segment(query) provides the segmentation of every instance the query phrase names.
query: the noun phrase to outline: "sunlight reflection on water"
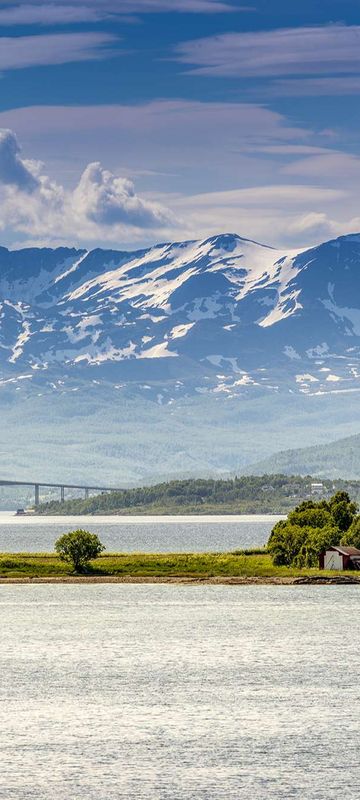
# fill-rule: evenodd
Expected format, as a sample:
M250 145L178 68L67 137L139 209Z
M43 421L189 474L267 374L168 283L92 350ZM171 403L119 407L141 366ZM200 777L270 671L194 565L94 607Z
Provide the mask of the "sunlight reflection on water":
M360 711L357 628L360 600L358 587L268 587L96 585L0 586L1 642L0 725L0 798L48 800L125 800L264 799L335 800L339 797L358 798L358 740Z

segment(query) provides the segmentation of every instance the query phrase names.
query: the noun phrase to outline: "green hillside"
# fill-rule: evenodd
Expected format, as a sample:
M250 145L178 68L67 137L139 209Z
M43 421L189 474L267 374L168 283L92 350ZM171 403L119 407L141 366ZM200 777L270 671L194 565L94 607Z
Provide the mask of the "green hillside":
M66 514L70 515L95 514L194 514L278 513L287 512L298 502L311 496L312 477L275 475L245 476L225 480L205 479L178 480L150 486L97 495L86 499L73 499L64 503L52 502L41 505L38 509L39 514ZM351 483L343 481L323 480L323 496L328 497L337 489L346 489L356 501L360 501L360 482Z
M360 434L322 445L290 450L284 450L245 469L245 473L258 475L280 473L291 475L295 474L304 475L310 474L317 477L342 478L349 480L360 480Z

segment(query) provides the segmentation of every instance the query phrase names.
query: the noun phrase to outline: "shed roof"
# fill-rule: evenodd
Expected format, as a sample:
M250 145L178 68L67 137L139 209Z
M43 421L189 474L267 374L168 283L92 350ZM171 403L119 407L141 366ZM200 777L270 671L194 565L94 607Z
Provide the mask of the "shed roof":
M332 550L334 550L344 555L353 556L360 556L360 550L354 547L340 546L333 546L327 549Z

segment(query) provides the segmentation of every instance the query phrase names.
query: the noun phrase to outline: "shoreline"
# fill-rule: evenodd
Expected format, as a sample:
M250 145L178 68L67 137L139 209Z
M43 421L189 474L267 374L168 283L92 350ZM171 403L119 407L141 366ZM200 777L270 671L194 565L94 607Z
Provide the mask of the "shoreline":
M0 521L2 516L8 516L18 522L24 519L25 521L33 520L37 522L40 520L56 520L63 521L73 519L86 519L94 521L105 518L112 522L118 520L123 520L137 522L142 522L147 519L151 521L162 521L166 523L182 519L192 521L202 520L208 522L219 518L225 520L251 518L257 517L264 518L274 518L282 517L286 518L288 511L284 510L276 511L256 511L252 512L235 510L230 512L223 509L212 513L208 511L202 512L188 511L182 509L177 512L173 510L169 511L146 511L142 512L137 509L135 513L124 510L114 513L108 511L93 513L38 513L34 512L21 514L17 514L15 510L9 510L5 509L0 511Z
M337 574L333 576L306 576L302 577L290 576L268 576L215 576L211 577L161 576L67 576L41 577L0 577L0 586L5 585L77 584L158 584L181 585L232 585L236 586L259 585L295 586L314 585L360 585L360 578Z

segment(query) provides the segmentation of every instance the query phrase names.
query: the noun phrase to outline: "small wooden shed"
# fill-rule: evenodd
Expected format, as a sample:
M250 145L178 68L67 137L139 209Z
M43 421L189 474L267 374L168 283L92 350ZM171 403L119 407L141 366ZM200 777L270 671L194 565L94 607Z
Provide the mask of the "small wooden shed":
M360 550L354 547L337 546L330 547L319 555L319 569L342 571L345 570L360 570Z

